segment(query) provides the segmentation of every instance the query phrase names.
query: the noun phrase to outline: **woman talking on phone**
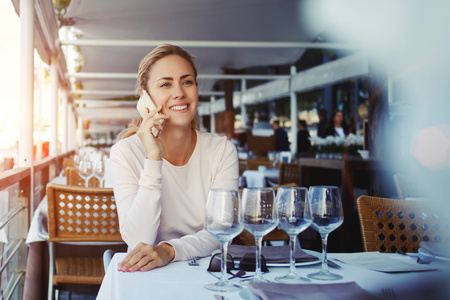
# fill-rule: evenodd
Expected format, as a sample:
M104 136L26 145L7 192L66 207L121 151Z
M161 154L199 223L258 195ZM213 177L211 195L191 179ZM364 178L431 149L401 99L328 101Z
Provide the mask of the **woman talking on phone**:
M156 110L146 106L142 117L118 135L118 142L111 148L112 176L114 192L117 205L121 234L129 249L129 253L119 265L119 270L128 272L145 271L166 265L172 261L185 260L187 256L206 256L219 247L218 241L203 228L205 206L209 189L214 188L238 188L238 161L236 147L224 137L220 137L196 130L196 117L198 104L197 73L192 56L180 47L166 44L158 47L144 57L140 64L138 74L138 87L141 92L145 91L154 103ZM156 134L152 133L152 127L156 127Z

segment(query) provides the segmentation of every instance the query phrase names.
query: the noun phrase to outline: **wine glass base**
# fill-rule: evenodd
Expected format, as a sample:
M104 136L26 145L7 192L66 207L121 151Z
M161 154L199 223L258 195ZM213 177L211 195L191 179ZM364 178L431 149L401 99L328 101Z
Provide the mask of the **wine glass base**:
M268 283L273 282L262 277L257 278L253 277L248 279L242 280L239 283L246 286L249 285L247 284L253 282L262 283Z
M205 285L205 287L206 289L218 292L231 292L240 290L242 287L238 285L233 284L229 282L215 282L217 283L213 283Z
M289 275L278 277L277 276L274 280L281 283L291 284L295 284L302 283L311 282L311 280L307 278L301 276L297 274L292 274L294 275Z
M333 273L327 272L318 272L316 273L309 274L306 276L312 279L323 280L339 280L343 278L342 276Z

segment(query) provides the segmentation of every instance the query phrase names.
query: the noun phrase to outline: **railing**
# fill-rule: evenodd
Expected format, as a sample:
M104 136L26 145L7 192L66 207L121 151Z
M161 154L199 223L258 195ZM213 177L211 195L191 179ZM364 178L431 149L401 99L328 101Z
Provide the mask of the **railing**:
M62 163L63 159L75 153L72 151L56 157L48 158L38 162L31 168L16 168L0 173L0 299L22 299L27 258L27 248L25 244L25 240L28 232L30 216L32 216L34 210L45 195L45 190L47 183L51 181L62 169ZM34 186L32 189L30 183L32 168L34 171ZM32 192L34 196L34 203L28 203Z

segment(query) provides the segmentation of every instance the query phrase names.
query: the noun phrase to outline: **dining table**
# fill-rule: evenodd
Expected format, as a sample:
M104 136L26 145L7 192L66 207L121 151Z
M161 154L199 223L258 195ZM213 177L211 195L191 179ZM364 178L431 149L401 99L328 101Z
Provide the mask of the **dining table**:
M377 253L329 253L328 258L337 264L340 268L329 269L334 273L341 275L342 279L334 281L324 281L312 279L308 282L297 284L288 284L274 283L274 278L288 273L288 264L282 265L268 265L269 273L263 273L263 277L271 282L263 285L274 293L272 296L260 298L253 291L260 289L262 285L243 286L239 291L231 292L218 292L207 290L204 285L219 281L206 271L210 261L210 257L198 258L199 266L191 266L185 261L172 262L165 266L144 272L126 272L118 271L117 265L125 257L126 253L115 253L109 265L97 296L97 300L132 299L222 299L226 300L241 299L247 300L270 299L344 299L339 297L339 293L344 292L351 293L351 289L360 289L363 293L361 297L349 297L345 299L450 299L450 290L448 286L450 271L448 261L435 260L426 266L417 264L415 258L397 254ZM385 268L391 272L381 272L372 269L363 263L368 260L365 255L379 259L388 259ZM320 260L315 263L299 264L296 268L298 274L304 277L311 273L318 271L321 267ZM400 264L405 267L404 271L395 272L395 264ZM282 294L290 291L296 291L291 294L278 297L273 296L278 292ZM321 257L320 253L310 250L303 251ZM231 282L240 285L240 278L233 278ZM353 264L352 260L359 263ZM216 276L221 275L217 271Z
M268 184L269 182L276 183L278 182L279 174L279 169L277 168L260 168L257 170L245 170L242 175L245 179L246 185L246 187L264 187L271 186Z

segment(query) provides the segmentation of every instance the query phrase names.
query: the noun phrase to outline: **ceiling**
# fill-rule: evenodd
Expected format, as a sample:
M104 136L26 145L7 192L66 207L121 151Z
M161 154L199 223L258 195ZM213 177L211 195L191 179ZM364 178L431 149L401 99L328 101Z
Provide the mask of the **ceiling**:
M316 19L313 26L309 26L311 0L191 0L187 1L177 0L71 0L58 26L51 18L56 19L55 14L51 12L52 5L50 0L36 0L37 27L38 39L47 42L37 46L39 54L49 59L49 55L64 49L65 54L57 57L66 57L68 78L72 84L72 95L75 99L77 115L83 119L90 119L91 123L103 123L107 126L114 124L125 125L132 119L138 117L134 102L117 100L135 95L138 66L142 58L158 45L167 42L181 46L195 56L199 74L199 94L207 97L211 95L222 97L223 92L214 88L215 83L224 77L224 69L235 70L258 66L290 65L299 59L307 48L337 48L341 46L318 42L317 38L323 30L321 22ZM72 66L77 55L67 50L78 48L82 58L82 68L76 72ZM12 0L18 12L19 0ZM60 77L65 82L64 73L67 69L63 68ZM74 88L76 83L82 87L81 91ZM59 31L59 41L53 34ZM116 101L105 101L109 99L116 99Z
M279 1L275 0L192 0L188 1L174 0L132 0L124 1L116 0L100 1L72 0L62 21L77 32L77 40L69 35L67 39L61 38L63 45L76 45L80 47L84 62L81 72L77 75L70 71L72 82L77 81L81 83L83 92L75 98L82 100L94 100L118 98L135 95L136 75L141 59L156 46L167 41L181 46L195 56L199 72L199 95L212 95L214 84L224 72L224 68L229 69L240 69L257 66L287 65L297 61L305 50L303 43L310 43L319 33L305 30L302 6L306 1L294 0ZM121 118L128 123L131 114L137 117L136 109L125 108L112 114L112 110L102 116L117 119ZM79 115L83 115L92 119L92 114L78 108Z
M306 33L302 24L302 1L294 0L279 1L275 0L192 0L188 1L172 0L130 0L126 1L116 0L100 1L72 0L63 19L63 24L69 24L81 32L80 42L99 42L107 40L116 42L115 46L79 46L85 61L81 73L136 73L141 59L157 45L169 41L183 46L189 52L197 57L196 61L200 74L223 74L223 68L240 69L255 66L263 66L293 63L299 58L305 49L301 47L287 47L273 48L269 45L264 47L233 46L231 42L310 42L317 33ZM125 96L135 89L136 78L109 79L95 78L76 78L82 83L84 91L101 90L127 91L123 94L116 92L112 94L94 95L98 99ZM208 94L216 79L199 79L200 93ZM126 41L133 43L135 40L148 42L143 46L130 46ZM93 95L83 94L80 99L92 99ZM214 46L207 43L211 41L218 41L224 43ZM206 42L200 45L199 41Z

